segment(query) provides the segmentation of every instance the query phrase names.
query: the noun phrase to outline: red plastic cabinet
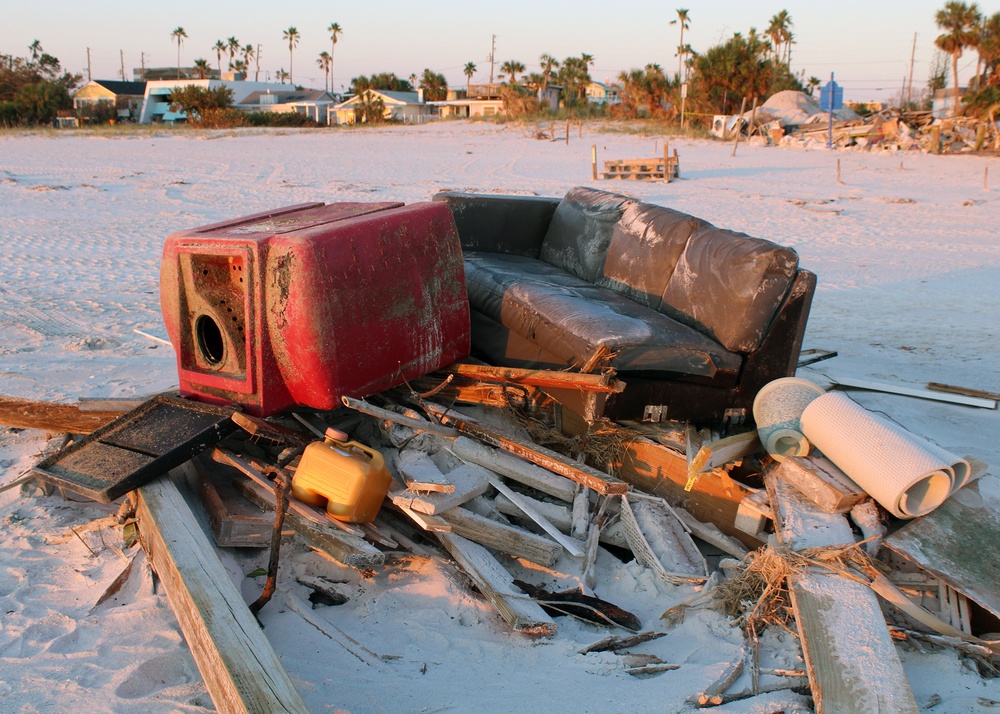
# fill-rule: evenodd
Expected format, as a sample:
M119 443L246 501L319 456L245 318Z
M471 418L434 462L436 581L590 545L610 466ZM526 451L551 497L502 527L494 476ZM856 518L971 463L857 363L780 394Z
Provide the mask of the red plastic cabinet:
M265 416L298 406L326 409L339 407L341 396L365 397L464 358L470 351L469 314L459 239L450 210L442 203L338 203L297 205L173 234L165 242L160 275L161 306L168 335L176 350L181 393L207 402L240 404L248 413Z

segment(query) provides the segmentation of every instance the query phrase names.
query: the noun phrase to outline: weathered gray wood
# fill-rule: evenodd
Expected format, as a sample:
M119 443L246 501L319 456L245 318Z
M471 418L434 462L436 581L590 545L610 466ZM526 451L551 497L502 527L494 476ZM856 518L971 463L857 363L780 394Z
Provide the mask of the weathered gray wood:
M552 636L556 630L556 624L542 609L539 605L519 591L513 584L513 578L484 547L452 533L436 533L438 538L459 565L469 576L483 595L487 597L510 627L517 632L539 636Z
M1000 618L1000 513L982 502L976 482L958 492L932 513L912 521L885 539L884 545L911 560L996 616Z
M819 567L807 567L789 576L789 588L817 714L831 713L864 714L917 714L919 710L907 680L875 594L868 585ZM792 487L768 472L765 481L775 514L776 534L781 544L796 550L815 547L842 547L854 543L853 534L844 515L825 513L811 504Z
M529 503L551 523L563 533L569 533L571 526L571 512L568 507L541 501L521 494L521 498ZM628 544L620 521L615 521L612 525L601 529L599 542L622 548L628 548ZM501 494L496 497L494 503L498 511L504 515L523 520L527 518L521 510L508 499Z
M854 506L867 498L867 493L834 464L823 456L788 456L781 462L775 472L778 478L789 483L819 508L830 513L846 513Z
M454 483L447 478L434 463L426 452L413 449L406 449L399 452L396 458L396 466L397 470L404 480L408 490L415 491L446 493L454 493L456 489Z
M358 569L378 567L384 564L386 555L362 539L334 528L330 525L307 518L290 509L285 516L287 526L292 528L312 547L328 555L342 564ZM273 510L275 506L274 492L248 479L234 480L235 487L245 496L262 508Z
M546 517L539 512L527 498L513 491L502 482L500 478L491 474L488 482L543 530L547 533L571 555L575 557L582 557L585 552L585 544L560 532Z
M838 386L900 395L990 409L997 409L997 400L923 389L918 389L896 384L888 384L845 377L831 377L827 377Z
M460 437L447 447L453 454L466 461L474 463L541 492L567 502L573 502L577 484L565 477L558 475L507 452L486 445L467 437Z
M409 508L420 513L438 515L485 493L489 488L488 472L474 464L462 464L446 474L454 486L453 492L422 492L409 489L393 493L392 500L395 505ZM445 476L438 471L438 474L442 480ZM431 462L430 466L436 468Z
M452 525L452 532L478 543L515 557L522 558L546 567L552 566L558 559L563 548L551 540L516 527L503 524L472 512L464 508L456 508L440 514L442 518Z
M309 711L284 669L273 649L250 612L176 485L170 478L162 478L138 489L137 511L140 539L154 569L164 583L168 599L218 712L260 712L266 714Z

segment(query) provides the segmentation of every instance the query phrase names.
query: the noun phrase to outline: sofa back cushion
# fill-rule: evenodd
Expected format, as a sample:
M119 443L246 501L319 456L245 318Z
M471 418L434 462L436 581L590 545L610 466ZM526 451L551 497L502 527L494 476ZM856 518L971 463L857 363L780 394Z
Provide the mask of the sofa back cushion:
M623 195L582 187L577 187L570 190L556 209L542 244L539 257L544 261L591 283L596 281L603 267L613 231L625 210L636 202Z
M760 239L708 225L698 229L691 234L664 289L659 311L711 335L725 347L733 352L748 353L760 345L794 280L798 265L798 257L794 250Z
M648 308L658 309L668 281L689 238L695 230L709 225L705 221L677 211L659 206L637 202L627 207L613 230L602 272L596 283Z

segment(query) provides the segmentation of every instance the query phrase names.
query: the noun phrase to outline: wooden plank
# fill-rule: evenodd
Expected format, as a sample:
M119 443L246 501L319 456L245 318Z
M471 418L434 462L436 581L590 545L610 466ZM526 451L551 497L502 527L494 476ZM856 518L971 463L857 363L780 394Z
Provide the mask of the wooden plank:
M489 478L490 484L547 533L571 555L575 557L582 557L585 552L585 545L579 541L563 534L543 515L533 507L532 503L523 496L509 489L498 477L491 474Z
M573 502L577 485L568 478L553 473L505 451L496 449L466 437L460 437L447 447L451 453L466 461L473 463L500 474L505 477L546 494L567 502Z
M275 517L266 514L238 493L231 483L233 476L238 476L238 472L226 474L222 465L206 462L196 458L191 462L196 472L195 484L191 484L201 497L217 545L221 547L246 547L265 548L270 546Z
M856 505L868 497L867 493L830 461L823 457L810 455L802 457L796 456L786 457L778 466L775 473L778 478L790 484L821 510L831 513L847 513Z
M456 489L455 484L448 479L433 462L428 453L412 449L408 449L398 452L396 459L396 469L404 479L407 489L414 491L419 491L445 493L454 493Z
M544 447L531 443L526 443L518 439L503 436L454 413L441 409L439 415L444 424L452 426L459 432L470 435L483 442L514 454L535 464L590 488L603 495L620 495L626 493L629 485L623 481L584 464L571 462L561 455Z
M458 564L465 571L482 594L487 597L505 621L514 631L536 636L553 636L556 631L556 625L537 603L529 599L513 585L513 578L484 547L452 533L437 533L438 538Z
M126 413L128 409L94 410L84 410L78 405L4 397L0 397L0 425L17 428L33 429L55 433L88 434Z
M325 523L319 523L289 509L285 517L285 524L294 530L312 547L328 555L338 562L358 570L382 566L386 555L360 538L343 532ZM262 508L273 510L275 506L274 491L245 478L234 480L234 485L243 495Z
M972 483L928 515L913 520L885 539L884 544L892 550L908 558L996 616L1000 618L1000 513L982 502L977 483Z
M228 712L309 712L308 708L285 671L280 660L250 612L173 480L162 478L138 489L136 514L141 542L154 569L164 584L169 604L174 612L217 711Z
M846 377L826 377L838 386L894 394L989 409L997 409L997 399L987 399L924 389L918 389L895 384L889 384Z
M409 489L393 492L392 501L396 506L408 508L423 514L436 515L465 503L485 493L490 485L486 470L474 464L462 464L447 474L456 487L452 493L432 492L421 492Z
M701 474L724 466L732 462L763 450L756 431L747 432L702 444L696 453L692 456L688 465L688 485Z
M944 392L979 398L994 400L1000 400L1000 393L963 387L933 382L931 382L927 384L928 390Z
M541 501L522 494L521 498L530 503L532 507L563 533L568 534L571 529L571 512L568 507L557 504ZM629 548L621 522L616 520L612 525L602 528L600 534L600 542L622 548ZM502 495L498 495L494 501L497 510L504 515L521 520L527 518L522 511Z
M798 627L811 689L817 714L828 712L856 714L917 714L919 710L911 691L876 596L867 584L818 567L807 567L795 571L789 577L789 589ZM818 547L841 547L855 542L845 516L826 513L813 506L792 487L768 472L764 477L775 513L777 538L782 545L796 550Z
M627 387L624 382L614 379L612 374L591 374L543 370L521 369L462 363L457 363L438 371L481 381L519 384L543 388L558 388L600 393L621 393Z
M627 452L622 459L614 464L615 471L620 478L648 493L664 497L667 501L684 508L700 521L714 523L724 534L738 538L749 550L758 548L764 544L759 538L741 531L734 526L740 502L753 491L720 471L711 472L700 476L691 491L685 491L688 471L686 456L678 452L660 445L637 440L627 444Z
M518 558L523 558L546 567L551 567L558 560L563 548L558 544L546 538L513 526L503 524L475 513L467 509L459 507L441 514L442 518L452 525L452 532L477 543Z

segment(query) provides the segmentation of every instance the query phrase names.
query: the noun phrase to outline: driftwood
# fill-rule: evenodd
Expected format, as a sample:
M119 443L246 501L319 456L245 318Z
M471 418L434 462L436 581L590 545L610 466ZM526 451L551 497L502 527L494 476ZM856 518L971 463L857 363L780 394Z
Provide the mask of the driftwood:
M33 429L55 433L88 434L128 412L127 408L99 410L83 409L78 405L4 397L0 397L0 425L17 428Z

